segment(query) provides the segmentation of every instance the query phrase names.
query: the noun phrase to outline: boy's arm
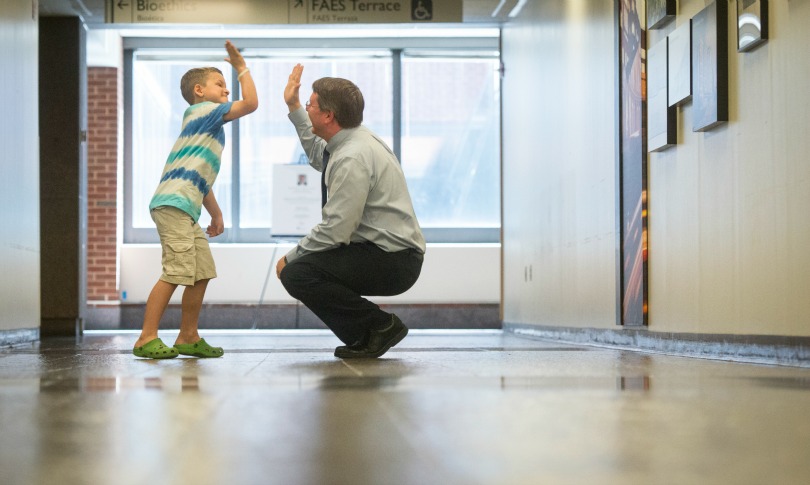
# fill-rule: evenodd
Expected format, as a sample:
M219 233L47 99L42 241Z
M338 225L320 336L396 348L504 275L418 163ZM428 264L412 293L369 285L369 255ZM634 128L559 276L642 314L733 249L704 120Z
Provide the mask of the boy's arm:
M209 237L216 237L224 232L224 223L222 213L215 198L213 189L209 189L209 193L203 197L203 205L211 217L211 222L206 231Z
M233 101L230 111L222 118L226 121L231 121L253 112L258 108L258 97L254 81L243 57L234 44L227 40L225 46L229 56L225 60L231 64L233 68L237 73L241 88L241 99Z

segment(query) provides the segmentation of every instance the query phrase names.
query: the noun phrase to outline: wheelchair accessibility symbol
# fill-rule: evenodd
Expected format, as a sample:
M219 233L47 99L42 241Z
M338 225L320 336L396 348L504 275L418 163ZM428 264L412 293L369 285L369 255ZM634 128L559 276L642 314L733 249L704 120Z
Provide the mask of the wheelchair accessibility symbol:
M432 19L432 0L412 0L412 10L411 8L412 16L412 20L427 21Z

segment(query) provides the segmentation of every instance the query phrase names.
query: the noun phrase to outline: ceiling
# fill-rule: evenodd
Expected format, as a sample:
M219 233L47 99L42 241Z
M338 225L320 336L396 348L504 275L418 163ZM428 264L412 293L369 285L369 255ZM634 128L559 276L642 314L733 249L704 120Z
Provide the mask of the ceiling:
M39 0L39 12L41 16L61 16L65 15L81 17L89 28L103 28L108 24L105 24L105 6L108 2L117 0ZM463 0L463 24L467 25L496 24L506 20L509 12L519 3L524 3L526 0Z

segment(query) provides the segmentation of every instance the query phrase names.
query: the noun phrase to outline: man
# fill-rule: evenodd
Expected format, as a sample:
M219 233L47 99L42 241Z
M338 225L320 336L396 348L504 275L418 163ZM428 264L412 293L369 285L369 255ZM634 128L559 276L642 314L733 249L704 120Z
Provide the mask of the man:
M299 96L303 66L299 64L292 69L283 96L290 112L288 116L294 125L311 166L322 173L322 221L276 264L277 275L291 296L299 300L317 315L345 345L335 348L335 356L341 358L378 358L408 334L408 329L397 316L386 312L362 296L389 296L403 293L413 286L420 273L426 246L398 160L388 146L374 133L362 126L364 103L362 93L351 81L337 78L321 78L313 83L313 93L303 108Z

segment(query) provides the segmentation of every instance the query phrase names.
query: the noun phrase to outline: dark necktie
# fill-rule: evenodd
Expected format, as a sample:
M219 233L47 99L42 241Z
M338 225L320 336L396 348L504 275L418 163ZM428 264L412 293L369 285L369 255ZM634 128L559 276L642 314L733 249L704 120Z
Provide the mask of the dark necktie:
M325 206L327 199L327 188L325 182L326 170L328 162L330 155L328 151L324 149L323 156L323 167L321 180L322 200L322 207Z

